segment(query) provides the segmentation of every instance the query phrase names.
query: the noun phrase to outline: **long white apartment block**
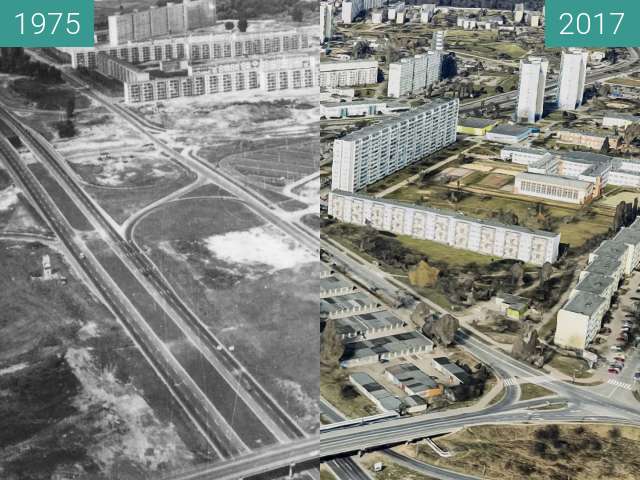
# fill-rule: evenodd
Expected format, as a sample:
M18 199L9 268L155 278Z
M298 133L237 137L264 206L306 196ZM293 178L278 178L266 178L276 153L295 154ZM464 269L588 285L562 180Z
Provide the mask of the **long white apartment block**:
M358 225L369 225L378 230L387 231L422 240L430 240L457 248L495 257L519 260L541 266L546 262L554 263L558 257L560 238L558 234L501 224L496 222L468 217L453 212L408 204L341 191L332 191L329 200L329 214L340 221Z
M545 58L539 57L531 57L520 61L520 75L516 116L518 122L535 123L542 117L548 68L548 62Z
M442 53L437 51L428 51L428 52L410 57L404 58L389 65L388 88L387 96L397 98L410 94L416 93L441 80Z
M329 40L333 37L334 21L334 5L323 0L320 4L320 21L321 39L321 43L324 43Z
M610 307L612 298L619 286L621 280L632 273L640 263L640 219L637 219L630 227L621 229L614 238L603 242L589 257L589 265L580 273L579 282L571 292L568 300L558 312L554 343L562 347L583 350L593 341L601 327L603 318Z
M335 140L333 146L332 189L350 192L354 192L383 178L455 142L457 137L457 126L459 107L459 99L437 99L427 104L394 117L385 119L379 124L366 127Z
M378 79L378 70L379 66L377 61L363 60L353 60L351 61L329 62L322 62L320 65L320 86L324 88L328 88L358 86L373 84L377 83Z
M589 54L587 50L574 48L562 52L560 72L558 83L557 105L559 109L567 111L574 110L582 104L585 86Z
M286 53L309 49L315 45L313 40L317 35L318 27L302 27L274 31L252 32L197 33L157 38L142 42L131 42L124 45L114 46L107 44L98 44L93 47L62 47L58 50L71 55L71 66L75 68L84 67L90 69L96 69L98 54L104 53L112 57L135 65L143 63L182 60L196 61L203 60L217 60Z
M156 37L177 34L183 34L191 30L216 25L216 0L183 0L182 4L169 2L164 6L152 6L146 10L135 10L130 13L112 15L108 17L109 41L110 45L117 46L131 42L144 41Z
M275 92L293 91L305 88L318 87L318 57L313 54L300 54L294 55L265 57L254 59L237 60L189 65L189 75L154 79L142 82L124 84L125 104L136 104L168 100L183 97L193 97L206 95L215 96L223 96L235 92L252 91Z
M364 12L376 8L381 8L385 4L384 0L346 0L342 2L342 22L346 24L352 23L354 19Z
M431 45L431 49L436 51L441 52L445 50L445 41L446 31L440 30L433 33Z

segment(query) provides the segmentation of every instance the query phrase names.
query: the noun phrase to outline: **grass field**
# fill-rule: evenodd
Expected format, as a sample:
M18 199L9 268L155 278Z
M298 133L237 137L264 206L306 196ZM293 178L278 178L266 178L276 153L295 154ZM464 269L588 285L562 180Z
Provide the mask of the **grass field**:
M554 395L554 392L542 386L534 384L529 383L525 383L520 385L521 393L520 400L523 401L547 396Z
M615 78L607 81L607 83L627 86L631 86L635 87L640 86L640 79L631 77L617 77Z
M342 396L341 391L344 386L349 384L348 376L344 371L335 371L328 372L322 372L320 378L320 392L323 398L336 408L348 418L359 418L378 413L376 407L366 398L359 394L354 398L347 399Z
M393 193L388 197L396 200L414 203L418 201L423 201L432 207L458 211L473 217L488 219L493 217L497 211L512 212L517 216L519 225L535 229L543 229L543 225L536 215L534 203L509 198L473 195L468 196L455 204L441 198L435 194L442 191L441 187L432 186L426 187L420 187L416 185L409 185ZM564 223L567 218L576 216L578 212L571 208L556 206L547 206L546 210L548 215L554 220L555 226L552 230L561 234L561 242L566 243L573 247L579 247L595 235L606 233L610 228L612 221L610 217L598 214L592 217L584 216L571 223Z
M156 210L141 222L134 233L138 243L150 249L151 257L181 296L226 345L233 346L238 358L302 425L311 432L317 428L319 341L317 333L317 316L318 264L311 255L302 254L300 249L284 242L271 227L239 201L215 199L193 199L167 204ZM263 244L274 244L278 247L262 251ZM308 262L290 261L302 257Z
M393 462L391 458L385 455L378 453L373 453L365 456L360 462L365 468L369 476L376 480L434 480L433 477L423 475ZM378 472L374 471L373 467L376 462L381 462L383 466L382 471Z
M593 374L593 372L589 372L587 363L584 360L572 357L568 357L556 354L555 354L548 365L569 376L575 375L575 378L580 379L590 378Z
M640 469L640 461L635 453L640 446L640 429L633 427L614 427L610 425L568 425L562 424L555 426L485 426L469 428L438 439L438 445L457 454L446 460L426 447L420 449L419 459L434 465L491 480L509 478L514 480L545 479L570 479L574 480L615 479L635 480ZM403 453L414 456L415 446L410 445L396 448Z
M640 192L632 191L624 191L608 196L597 201L595 205L601 205L614 208L622 201L629 203L633 203L634 199L640 198Z

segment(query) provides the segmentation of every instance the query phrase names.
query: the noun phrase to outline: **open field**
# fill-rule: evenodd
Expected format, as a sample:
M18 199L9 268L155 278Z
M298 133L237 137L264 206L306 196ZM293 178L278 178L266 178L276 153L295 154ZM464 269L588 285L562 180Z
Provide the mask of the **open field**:
M561 425L554 426L486 426L469 428L440 438L436 442L443 448L456 453L449 460L440 457L427 447L422 447L418 455L419 459L438 466L474 475L480 475L488 480L510 478L515 480L542 479L564 479L587 480L611 478L630 480L636 479L640 466L640 461L635 453L640 445L640 429L631 427L616 427L608 425ZM415 446L403 446L396 449L414 457Z
M392 458L380 453L373 453L364 456L359 462L366 470L368 475L377 480L434 480L433 477L423 475L393 462ZM379 472L375 472L373 467L376 462L381 462L383 465L383 469Z
M13 185L6 171L0 168L0 232L5 233L25 233L46 234L50 233L46 223L42 220L37 212L31 205L20 189Z
M133 479L193 464L199 457L200 439L194 437L189 424L128 337L107 311L70 272L61 255L38 243L0 242L0 270L4 273L0 278L0 368L0 388L3 400L0 407L3 428L0 434L0 477L8 479L49 479L59 472L66 477L108 479L115 473ZM55 280L47 282L31 281L30 274L38 272L44 254L50 255L54 271L67 278L66 284Z
M609 207L614 208L622 201L629 203L633 203L635 199L640 197L640 192L634 191L622 191L598 200L595 204L599 206L601 205Z
M88 97L78 93L66 84L48 84L34 79L26 78L18 78L10 83L9 91L18 97L24 98L26 103L35 105L38 109L60 111L64 111L69 101L72 100L75 102L75 108L80 109L89 107L91 103Z
M563 356L556 353L548 364L550 366L569 376L575 375L575 378L579 379L590 378L594 372L588 370L588 366L586 362L579 358Z
M377 409L373 403L352 388L348 388L349 394L345 395L345 387L351 385L348 378L348 374L340 369L336 369L328 372L323 370L320 377L320 392L322 396L326 400L348 418L359 418L379 413Z
M233 347L239 359L287 410L295 416L303 427L311 431L317 428L318 413L316 400L318 396L317 355L311 352L319 352L317 329L317 314L318 265L313 256L268 225L241 202L233 200L199 198L172 202L155 210L136 227L133 238L149 252L151 257L181 296L224 343Z

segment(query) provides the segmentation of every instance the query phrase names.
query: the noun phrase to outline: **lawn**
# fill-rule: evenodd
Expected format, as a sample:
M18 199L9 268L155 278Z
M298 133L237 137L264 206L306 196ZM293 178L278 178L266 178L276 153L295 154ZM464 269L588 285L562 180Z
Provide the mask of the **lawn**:
M425 255L431 263L442 262L453 267L463 267L471 263L482 265L488 265L495 259L490 256L480 254L466 250L456 249L444 244L427 240L421 240L406 236L397 236L398 240L405 246Z
M640 79L636 78L628 77L617 77L615 78L607 81L607 83L627 86L631 86L635 87L640 86Z
M554 354L553 359L547 364L550 366L569 376L575 374L575 378L580 379L590 378L593 374L593 372L589 372L587 363L581 359Z
M554 392L542 386L530 383L525 383L520 385L521 393L520 400L524 401L556 394Z

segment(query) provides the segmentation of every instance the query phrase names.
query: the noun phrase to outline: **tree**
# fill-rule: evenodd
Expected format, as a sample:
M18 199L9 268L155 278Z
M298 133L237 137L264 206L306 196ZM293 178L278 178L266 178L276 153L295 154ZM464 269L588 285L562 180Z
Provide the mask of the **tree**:
M320 358L323 365L327 367L337 367L340 359L344 352L344 346L336 331L335 320L328 319L321 337L321 347Z
M233 21L226 21L224 25L226 30L233 30L235 26Z
M71 120L73 117L75 110L76 105L75 96L71 96L68 100L66 106L66 116L67 120Z
M238 22L238 28L240 32L246 32L248 27L248 22L246 18L240 18Z
M541 268L540 271L540 277L539 275L540 283L540 287L542 288L547 281L549 281L553 272L553 268L550 262L545 262Z
M495 93L498 94L504 93L504 88L500 85L499 85L495 87Z
M304 12L301 6L297 5L292 9L291 13L291 17L293 21L298 22L302 22L304 17Z
M513 264L510 270L511 276L511 281L512 285L522 286L523 282L524 274L524 269L521 264L518 262Z
M434 316L427 318L422 328L422 332L437 343L444 346L448 346L454 343L456 333L460 327L458 319L449 314L446 314L438 317Z
M624 224L624 220L626 205L624 201L622 201L617 205L613 220L613 229L616 233Z
M640 123L634 122L626 127L623 134L623 139L628 149L634 141L640 137Z

